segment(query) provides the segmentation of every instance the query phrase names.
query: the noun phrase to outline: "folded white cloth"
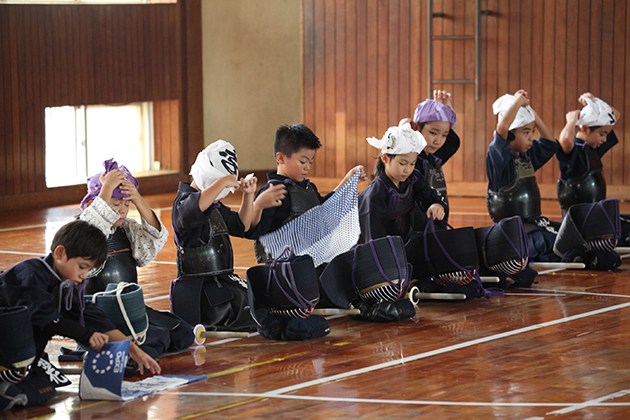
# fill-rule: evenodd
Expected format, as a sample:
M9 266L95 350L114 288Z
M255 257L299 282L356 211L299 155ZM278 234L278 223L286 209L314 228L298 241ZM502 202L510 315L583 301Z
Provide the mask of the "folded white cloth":
M511 130L524 126L534 121L535 121L535 115L531 107L528 105L519 108L517 114L509 128ZM510 94L505 94L496 100L493 104L493 113L498 116L499 123L503 118L505 114L515 101L516 97Z
M581 127L584 126L590 127L609 126L616 124L616 119L612 108L604 101L598 98L584 98L587 104L580 112L580 116L576 124Z
M372 137L366 139L368 143L374 147L381 149L382 153L387 154L392 154L396 155L405 154L412 152L420 153L426 146L426 142L421 133L412 129L410 123L406 123L399 126L395 126L389 127L384 136L380 139Z
M223 140L217 140L199 153L194 164L192 165L190 174L197 185L203 191L217 180L227 175L236 175L238 178L238 171L237 156L234 148L230 143ZM230 192L234 192L236 188L225 188L216 199L219 200L227 196Z

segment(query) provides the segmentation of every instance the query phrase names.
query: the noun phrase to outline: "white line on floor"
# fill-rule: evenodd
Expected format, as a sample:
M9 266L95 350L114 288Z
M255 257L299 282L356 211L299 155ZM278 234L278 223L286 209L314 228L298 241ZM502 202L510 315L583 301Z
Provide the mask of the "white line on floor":
M419 405L463 406L490 407L565 407L567 409L584 404L576 403L547 403L525 402L508 403L496 402L469 402L447 401L413 400L373 399L365 398L349 398L333 397L290 395L269 395L266 393L259 394L253 393L232 393L210 392L175 392L169 391L162 394L211 397L234 397L257 398L272 398L285 399L306 400L332 402L370 403L404 405L404 404ZM624 403L598 403L596 402L589 405L595 407L603 407L630 406L630 402Z
M264 393L263 396L272 396L286 393L347 378L365 373L371 372L425 358L496 340L560 324L625 308L630 307L630 302L612 306L576 315L534 325L461 343L422 353L354 370L339 374L313 380L290 386L281 388Z

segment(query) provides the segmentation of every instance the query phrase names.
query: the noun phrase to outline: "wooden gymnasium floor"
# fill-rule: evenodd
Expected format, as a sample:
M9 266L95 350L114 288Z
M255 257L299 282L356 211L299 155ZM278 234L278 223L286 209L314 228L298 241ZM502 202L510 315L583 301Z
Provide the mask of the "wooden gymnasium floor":
M613 272L574 271L541 271L537 283L530 289L510 290L502 297L461 302L430 301L419 304L416 319L398 323L380 324L352 320L346 316L329 317L332 331L328 337L300 342L270 341L253 332L249 338L209 340L206 345L161 358L162 373L206 375L208 379L125 403L100 401L80 401L77 394L78 375L71 375L73 386L58 389L58 395L43 406L15 409L0 414L1 419L117 419L296 418L559 419L630 419L630 263L626 258L623 265ZM56 230L79 213L76 205L41 210L0 213L0 271L26 258L44 255ZM153 262L140 270L139 280L148 304L158 309L168 309L169 282L176 276L175 253L170 222L172 194L146 197L171 233L168 243ZM468 225L479 226L490 224L483 199L452 198L452 226ZM244 277L247 268L256 264L250 241L233 238L236 272ZM556 220L561 216L555 202L545 202L543 213ZM74 347L71 341L57 340L49 346L54 361L59 346ZM230 197L227 204L239 204L240 197ZM630 203L622 203L622 212L630 213Z

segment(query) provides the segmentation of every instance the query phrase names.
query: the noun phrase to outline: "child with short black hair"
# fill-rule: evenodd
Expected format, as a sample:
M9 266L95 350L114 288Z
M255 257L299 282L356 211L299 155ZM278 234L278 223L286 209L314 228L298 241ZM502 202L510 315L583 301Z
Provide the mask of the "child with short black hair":
M321 204L329 198L347 182L356 172L361 171L360 181L368 179L363 173L360 165L351 169L334 189L324 196L320 195L315 184L305 177L309 172L317 151L321 146L319 139L310 128L302 124L292 124L279 127L275 133L274 148L275 157L277 162L277 171L267 174L268 181L259 191L256 201L260 200L262 194L268 191L277 196L276 206L264 209L261 214L256 212L256 219L260 218L259 223L253 223L253 227L248 234L249 238L257 240L261 236L278 229L289 221L306 212L311 208ZM256 255L259 263L271 261L271 257L256 240Z
M58 231L53 239L50 254L46 257L29 259L19 263L0 275L0 305L9 307L26 306L31 316L37 356L41 355L51 337L56 334L72 338L86 346L98 351L107 341L123 341L128 338L111 323L105 315L96 305L84 301L85 281L90 270L103 264L107 255L107 240L101 230L84 221L76 220L65 225ZM153 373L160 373L161 370L157 362L132 342L130 346L130 355L138 364L142 374L145 368Z
M578 102L583 105L583 109L569 111L566 115L566 124L559 136L559 142L561 147L556 154L560 170L560 174L557 184L557 190L558 198L564 217L571 206L577 204L594 203L607 199L606 181L603 172L603 166L601 158L619 142L613 127L620 117L619 111L591 93L587 92L579 97ZM630 215L621 215L621 237L618 246L630 246Z
M559 136L559 141L561 148L556 154L559 163L560 175L557 186L558 192L558 197L562 210L566 212L571 205L585 203L593 203L606 199L606 182L604 178L601 157L619 142L613 129L614 125L619 118L620 112L589 92L581 95L578 100L584 107L580 110L569 111L566 115L566 124Z
M505 218L518 215L522 218L529 240L530 258L535 261L557 261L561 260L552 250L560 224L549 220L541 214L541 197L534 171L539 169L553 157L560 146L552 133L535 111L529 105L529 94L523 90L519 90L513 95L506 94L495 101L493 105L493 112L499 116L493 140L489 146L486 158L486 168L488 179L487 206L491 217L495 223ZM539 131L540 136L538 140L532 139L535 128Z

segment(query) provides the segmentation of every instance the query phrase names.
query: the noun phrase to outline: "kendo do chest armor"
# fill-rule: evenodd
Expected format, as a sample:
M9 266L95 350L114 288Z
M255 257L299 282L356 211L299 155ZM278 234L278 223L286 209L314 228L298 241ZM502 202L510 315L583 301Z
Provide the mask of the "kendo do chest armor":
M448 206L447 188L444 174L441 166L436 165L430 158L428 159L422 159L422 163L426 180L431 187L440 193L440 194L444 199L445 202Z
M289 215L282 223L283 225L305 213L312 208L321 204L320 201L319 196L311 186L309 185L305 188L295 183L286 184L287 194L291 201L291 209ZM258 263L263 263L270 262L274 259L265 250L262 244L257 240L255 240L255 251Z
M209 217L210 233L208 243L199 247L184 247L178 246L177 257L178 276L207 276L224 274L233 272L233 252L229 236L228 229L218 209L213 209Z
M446 205L444 209L445 211L444 221L448 223L449 211L446 182L444 174L441 165L437 164L431 155L426 158L420 158L423 170L424 176L428 184L435 190L436 190L443 199ZM417 231L423 229L426 225L428 221L426 214L426 210L419 205L414 207L414 224L413 228Z
M565 180L559 179L557 183L557 192L559 201L562 209L566 211L574 204L593 203L606 199L606 182L603 173L603 166L599 155L597 151L588 146L584 146L584 150L587 158L587 172L581 176Z
M103 269L96 276L89 279L86 286L86 295L92 295L95 293L105 291L107 284L124 282L133 283L138 283L137 276L136 261L131 252L131 244L123 228L119 227L108 239L108 253L106 262Z
M387 231L390 236L401 236L405 242L413 229L414 221L412 216L415 202L413 191L413 184L418 180L412 174L411 181L407 186L406 191L402 192L397 191L393 188L388 190L389 196L389 202L387 214ZM385 183L379 176L378 181Z
M511 159L514 169L515 176L512 182L504 187L500 188L498 192L488 191L487 196L487 208L492 219L495 223L505 218L517 215L524 219L540 216L541 212L540 204L541 198L535 175L535 170L529 157L520 155L516 156L512 155Z

